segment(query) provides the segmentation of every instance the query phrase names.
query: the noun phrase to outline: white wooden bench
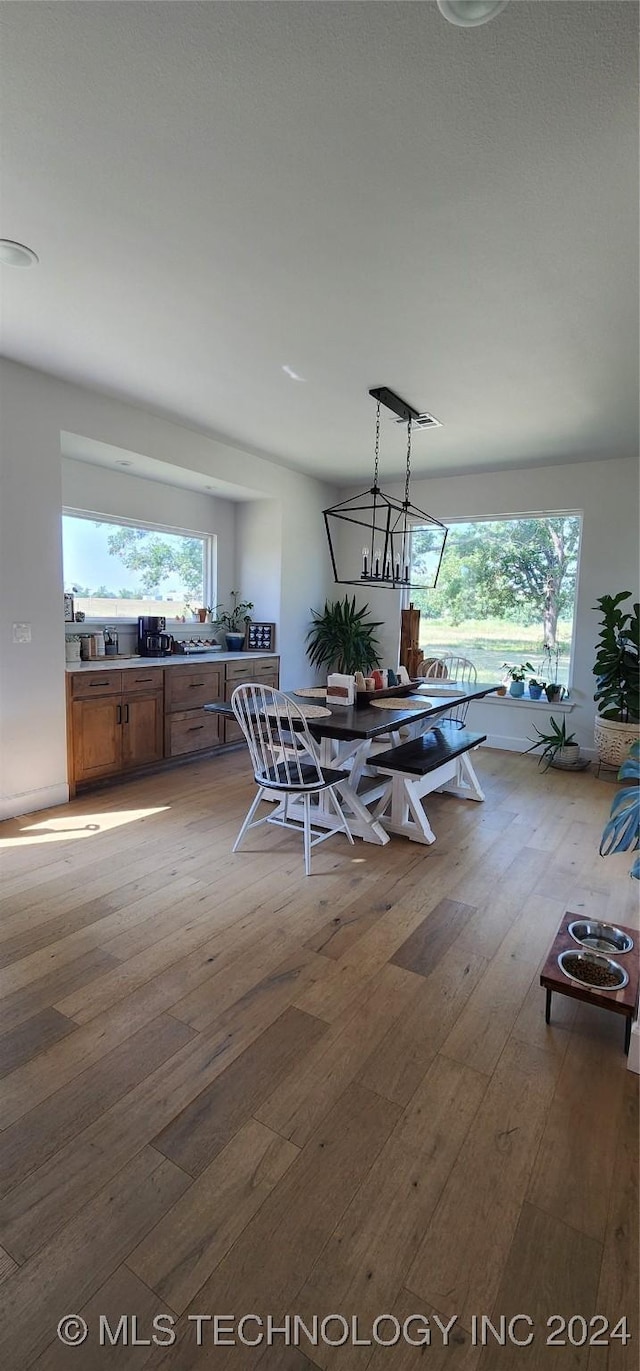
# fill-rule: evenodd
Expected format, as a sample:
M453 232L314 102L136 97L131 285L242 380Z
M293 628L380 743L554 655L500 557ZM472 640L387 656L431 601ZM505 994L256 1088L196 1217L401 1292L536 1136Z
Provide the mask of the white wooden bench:
M371 763L373 769L391 777L375 809L375 818L387 831L404 835L415 841L431 844L436 839L421 801L426 794L436 791L444 791L460 798L483 802L484 795L468 754L486 740L486 735L470 732L444 722L415 739L377 754Z

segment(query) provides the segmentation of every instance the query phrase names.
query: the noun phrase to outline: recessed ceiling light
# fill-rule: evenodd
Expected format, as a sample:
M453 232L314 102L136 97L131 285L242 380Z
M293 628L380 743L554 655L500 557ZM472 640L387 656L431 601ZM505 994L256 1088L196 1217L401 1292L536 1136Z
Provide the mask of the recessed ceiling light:
M499 14L506 6L509 0L437 0L438 8L445 19L453 25L465 27L473 27L487 23Z
M123 467L130 467L134 464L128 460L117 460L116 465Z
M305 378L300 375L293 370L289 365L285 364L282 367L282 369L289 378L295 381L301 382L305 382Z
M39 259L35 252L27 246L11 240L0 239L0 264L16 267L29 267L38 264Z

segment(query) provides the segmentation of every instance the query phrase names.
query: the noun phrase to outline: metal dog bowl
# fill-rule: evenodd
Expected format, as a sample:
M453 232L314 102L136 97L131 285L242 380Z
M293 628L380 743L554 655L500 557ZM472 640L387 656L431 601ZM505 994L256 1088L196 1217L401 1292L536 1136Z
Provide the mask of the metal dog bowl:
M615 926L602 922L581 919L572 921L568 928L568 932L577 943L594 951L606 954L624 954L633 948L633 940L630 935Z
M567 978L589 990L597 992L617 992L627 985L629 978L628 973L612 958L589 951L567 949L558 955L558 965ZM600 984L597 979L586 979L587 967L609 977L616 977L612 984Z

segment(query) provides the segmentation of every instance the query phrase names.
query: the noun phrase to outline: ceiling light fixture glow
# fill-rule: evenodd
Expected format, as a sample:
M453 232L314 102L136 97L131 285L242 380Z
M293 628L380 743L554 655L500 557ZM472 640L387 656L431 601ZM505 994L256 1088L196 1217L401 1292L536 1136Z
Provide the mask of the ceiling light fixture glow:
M4 265L23 268L38 264L39 259L36 253L27 246L12 240L0 239L0 263Z
M305 382L305 378L304 378L293 370L291 367L286 364L282 365L282 369L289 378L295 381L301 382Z
M472 27L479 26L488 22L497 16L506 6L509 0L437 0L438 8L445 19L453 25L461 27Z

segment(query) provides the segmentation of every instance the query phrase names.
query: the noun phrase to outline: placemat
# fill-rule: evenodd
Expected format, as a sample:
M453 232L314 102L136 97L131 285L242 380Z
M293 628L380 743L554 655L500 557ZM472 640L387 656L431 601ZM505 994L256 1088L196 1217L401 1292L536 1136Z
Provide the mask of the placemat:
M291 693L301 697L324 699L326 698L326 687L311 687L293 690Z
M372 698L370 704L374 707L379 709L396 710L408 708L422 709L431 705L433 702L423 696L412 695L405 697L398 697L386 698L378 700Z
M300 705L295 708L307 719L323 717L331 717L331 710L325 707L313 705ZM285 722L289 722L289 714L284 710L278 710L269 708L265 711L271 717L277 717ZM293 716L295 722L295 713Z

